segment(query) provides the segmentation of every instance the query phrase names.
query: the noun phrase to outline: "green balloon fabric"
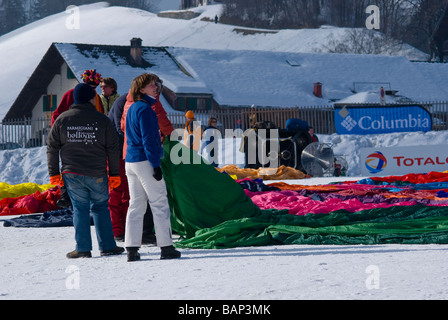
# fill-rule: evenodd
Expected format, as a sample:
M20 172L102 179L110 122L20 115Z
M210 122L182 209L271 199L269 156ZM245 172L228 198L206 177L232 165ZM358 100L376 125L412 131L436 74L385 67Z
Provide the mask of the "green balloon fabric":
M164 158L162 162L162 168L167 187L169 204L172 212L172 229L183 237L191 238L199 230L216 226L226 221L259 215L260 210L246 195L244 191L230 176L221 173L205 162L198 154L177 141L171 141L167 139L164 144Z
M219 172L211 166L205 163L199 155L177 142L167 140L164 145L165 155L162 166L167 186L168 197L172 213L172 227L182 238L176 245L176 247L210 249L273 245L289 245L293 244L310 245L403 244L448 244L448 207L442 207L418 205L414 206L396 206L385 208L366 210L353 213L341 210L323 214L310 214L303 216L290 215L287 210L261 210L246 195L242 187L229 176Z

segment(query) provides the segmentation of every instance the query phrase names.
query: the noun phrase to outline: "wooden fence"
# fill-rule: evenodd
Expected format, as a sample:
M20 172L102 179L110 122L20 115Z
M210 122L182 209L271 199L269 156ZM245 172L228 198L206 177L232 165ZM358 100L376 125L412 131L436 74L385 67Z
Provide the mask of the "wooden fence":
M331 134L336 132L334 121L334 108L331 106L324 107L320 106L315 107L299 108L300 107L279 109L280 108L258 108L254 109L248 108L239 108L207 111L201 110L194 111L196 119L201 122L201 126L206 126L209 118L214 116L218 121L218 129L222 131L226 129L234 129L239 128L244 130L251 127L251 121L255 122L268 121L272 122L277 128L285 128L287 119L296 118L304 120L314 127L316 133L325 134ZM176 128L184 128L185 121L185 117L183 113L177 114L167 114L175 127Z
M34 119L30 118L23 118L21 119L13 119L3 120L0 126L0 150L22 148L28 148L44 146L46 145L46 138L50 130L51 119L45 118Z
M316 106L314 107L299 107L279 109L280 108L237 108L213 110L198 110L194 111L197 120L200 121L203 127L207 126L208 119L212 116L218 119L218 128L224 134L226 129L236 130L237 128L245 130L251 127L251 120L255 122L266 121L270 121L278 128L285 128L287 119L296 118L304 120L314 127L314 131L318 134L331 134L336 133L334 117L334 106ZM26 148L37 147L46 145L46 139L50 130L50 118L37 119L23 118L22 119L4 120L0 126L0 150L19 148ZM436 102L418 103L426 108L431 113L433 121L433 130L447 130L448 116L448 101L443 102ZM185 122L185 117L183 112L176 112L172 113L168 113L168 117L175 128L184 128Z

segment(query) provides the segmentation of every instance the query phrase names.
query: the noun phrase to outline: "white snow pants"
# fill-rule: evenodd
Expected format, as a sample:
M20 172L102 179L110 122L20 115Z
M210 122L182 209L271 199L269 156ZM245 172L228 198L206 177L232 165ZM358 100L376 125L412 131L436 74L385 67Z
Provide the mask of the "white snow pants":
M142 241L143 221L148 202L150 204L153 216L157 243L158 248L173 245L170 218L170 210L168 202L165 180L157 181L153 176L154 170L148 160L142 162L132 163L126 162L126 173L128 180L130 196L130 201L126 220L125 243L125 247L140 247Z

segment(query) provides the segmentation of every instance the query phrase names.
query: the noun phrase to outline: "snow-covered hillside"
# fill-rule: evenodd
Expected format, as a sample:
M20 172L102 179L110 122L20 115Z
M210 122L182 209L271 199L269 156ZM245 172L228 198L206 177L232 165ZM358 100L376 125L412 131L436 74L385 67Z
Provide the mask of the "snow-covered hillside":
M129 45L129 41L134 37L141 37L144 46L167 46L212 49L245 50L257 50L287 52L311 52L322 51L329 39L342 38L346 33L348 29L325 27L318 29L288 30L280 30L274 33L256 29L253 34L247 35L240 31L238 27L210 22L216 15L220 15L222 9L221 5L213 5L193 9L200 12L200 17L189 20L162 18L152 13L136 9L122 7L110 6L105 2L78 7L79 11L74 10L54 15L33 23L0 37L0 109L0 118L2 119L52 42L87 43L119 45ZM426 55L417 50L398 53L413 59L425 59Z

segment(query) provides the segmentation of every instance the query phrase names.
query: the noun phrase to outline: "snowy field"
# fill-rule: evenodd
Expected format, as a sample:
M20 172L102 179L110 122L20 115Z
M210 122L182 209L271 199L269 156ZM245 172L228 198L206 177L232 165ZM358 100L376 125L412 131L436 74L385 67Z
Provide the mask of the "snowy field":
M159 249L152 247L141 248L142 260L134 263L126 263L126 256L100 257L99 252L94 250L92 259L69 260L64 255L74 249L73 228L42 229L11 229L2 227L0 249L2 253L0 299L38 299L51 300L82 299L93 300L97 299L204 300L263 300L372 299L386 300L397 299L448 299L448 247L437 245L413 246L392 245L370 246L278 246L228 249L224 250L183 250L181 260L159 261Z
M114 299L135 300L143 299L156 300L256 300L305 300L326 299L335 300L448 299L448 246L440 245L317 246L274 246L211 250L182 249L182 259L167 261L159 260L160 252L158 248L146 246L141 249L142 261L127 263L125 254L111 257L100 257L95 239L92 259L67 260L65 254L74 249L74 228L34 229L5 228L0 224L0 299L85 300L110 300ZM351 154L350 177L336 178L319 178L291 181L287 183L315 185L344 180L360 180L357 176L359 161L358 149L362 147L399 146L437 144L447 141L448 132L433 132L425 134L396 134L364 137L354 136L321 136L321 140L328 143L337 142L336 153ZM46 168L45 148L0 152L1 180L13 184L25 182L48 183Z

